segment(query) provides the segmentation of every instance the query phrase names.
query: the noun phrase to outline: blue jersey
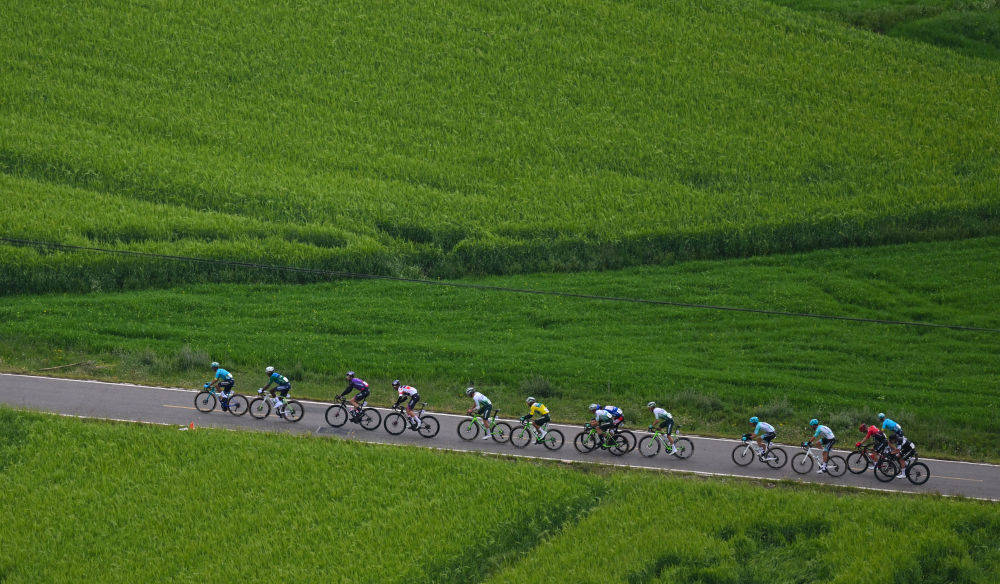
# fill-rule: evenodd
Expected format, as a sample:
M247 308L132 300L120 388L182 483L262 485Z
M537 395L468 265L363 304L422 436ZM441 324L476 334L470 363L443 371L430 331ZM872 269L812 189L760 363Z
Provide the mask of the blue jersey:
M606 411L614 417L621 417L623 414L620 408L614 406L606 405L602 409Z
M275 371L269 377L269 383L273 383L277 385L284 385L289 384L289 380L286 377Z
M883 431L889 430L890 431L897 432L901 431L901 426L893 420L889 419L884 419L882 426Z
M216 370L215 379L228 380L233 379L233 375L223 368L220 368Z

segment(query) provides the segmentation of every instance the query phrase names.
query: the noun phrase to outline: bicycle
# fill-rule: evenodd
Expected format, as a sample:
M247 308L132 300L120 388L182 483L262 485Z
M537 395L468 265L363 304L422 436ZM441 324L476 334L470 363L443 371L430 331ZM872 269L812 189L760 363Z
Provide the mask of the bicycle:
M460 421L457 428L457 432L460 438L467 441L475 439L479 434L481 430L484 435L489 435L492 439L498 443L505 443L509 438L512 431L510 425L501 421L499 422L495 420L500 410L494 410L490 418L485 419L477 413L466 419Z
M761 450L759 446L751 439L749 434L742 435L742 444L736 446L732 453L732 460L739 466L747 466L753 461L755 457L761 462L774 469L781 469L786 463L788 458L786 452L780 447L768 445L765 450Z
M661 446L666 452L670 444L666 439L667 433L661 431L651 426L648 428L654 433L644 437L639 441L638 445L639 453L646 457L652 457L659 453ZM689 458L693 452L694 448L693 443L690 439L683 437L677 437L673 440L674 446L673 450L670 454L678 458L683 459ZM675 426L674 432L670 436L675 437L678 433Z
M301 403L294 399L282 398L284 407L282 412L276 412L276 414L290 422L298 422L304 416L304 409ZM252 400L249 405L249 409L251 416L257 419L264 419L271 413L272 409L271 399L262 393Z
M547 431L545 437L539 437L540 435L530 422L522 419L519 425L513 428L510 437L511 444L518 448L524 448L531 442L543 444L548 450L558 450L564 445L564 435L558 429L548 429L549 423L544 424L544 427Z
M228 398L219 392L206 383L203 390L196 395L194 399L195 406L197 410L203 413L208 413L213 411L217 403L221 404L221 409L230 413L236 416L241 416L247 412L248 408L248 403L246 397L240 394L233 392Z
M382 422L381 414L374 408L366 407L367 401L362 402L360 406L356 408L347 401L343 396L337 396L338 402L328 407L325 413L326 422L333 427L341 427L349 420L354 423L360 424L363 428L370 431L376 429Z
M803 443L802 447L804 451L797 454L792 458L791 466L794 471L799 474L805 474L812 470L814 464L819 465L823 464L822 458L817 449L807 443ZM836 477L843 475L846 471L847 465L843 458L837 455L829 455L825 472L831 476Z
M875 470L880 455L878 451L873 445L865 444L864 446L858 447L846 457L847 469L854 474L861 474L867 470Z
M401 404L395 405L391 408L393 411L385 416L383 424L385 429L389 434L398 435L408 428L426 438L432 438L438 434L440 426L438 421L433 415L423 415L428 402L421 402L419 411L415 412L420 421L420 425L416 427L413 426L409 417L405 412L405 407Z
M896 472L882 482L888 482L897 476L904 462L906 467L902 471L907 479L914 485L922 485L928 481L930 474L929 469L925 463L918 461L918 455L914 446L905 456L898 454L893 455L888 451L885 458L893 463L891 469Z
M580 453L589 453L599 448L605 450L609 450L613 456L620 456L630 451L627 439L624 435L613 430L609 430L605 431L603 436L597 433L597 428L589 425L585 425L580 433L578 433L574 439L574 446Z

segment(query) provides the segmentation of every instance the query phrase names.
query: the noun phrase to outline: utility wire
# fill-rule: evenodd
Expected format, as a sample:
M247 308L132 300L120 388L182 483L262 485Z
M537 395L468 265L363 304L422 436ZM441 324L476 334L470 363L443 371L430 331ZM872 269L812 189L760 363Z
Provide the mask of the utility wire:
M811 313L679 302L663 300L599 295L508 287L438 280L434 280L301 267L163 254L82 246L43 241L14 238L0 237L0 241L16 245L139 257L250 268L263 270L307 273L349 279L383 280L446 287L569 298L658 305L685 308L737 312L788 317L807 318L888 325L894 325L996 333L1000 333L1000 329L916 321L891 320Z

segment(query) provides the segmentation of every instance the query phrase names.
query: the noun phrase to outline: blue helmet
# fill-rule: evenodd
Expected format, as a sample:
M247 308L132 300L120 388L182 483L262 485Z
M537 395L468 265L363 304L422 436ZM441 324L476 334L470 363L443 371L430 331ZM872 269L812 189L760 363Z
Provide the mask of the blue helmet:
M759 421L758 417L754 416L749 419L749 423L752 424L757 424Z
M809 425L814 427L819 425L819 421L818 420L814 418L815 419L810 420Z

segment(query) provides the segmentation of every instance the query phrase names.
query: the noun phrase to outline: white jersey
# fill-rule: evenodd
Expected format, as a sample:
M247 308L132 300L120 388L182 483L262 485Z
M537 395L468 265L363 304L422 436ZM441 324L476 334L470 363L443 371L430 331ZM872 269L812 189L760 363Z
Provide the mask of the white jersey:
M826 440L834 439L835 436L832 430L828 427L824 425L819 425L816 429L814 437L820 437Z
M771 425L767 423L763 422L758 422L753 433L759 436L766 434L775 432L775 428Z
M492 402L483 394L477 391L473 394L472 398L477 406L481 408L485 406L492 406Z
M399 396L409 396L418 395L417 389L407 385L399 386L398 390Z
M599 409L595 411L595 420L600 421L610 421L614 419L611 413L604 409Z
M664 409L659 407L653 409L653 414L656 420L663 420L672 419L672 415Z

